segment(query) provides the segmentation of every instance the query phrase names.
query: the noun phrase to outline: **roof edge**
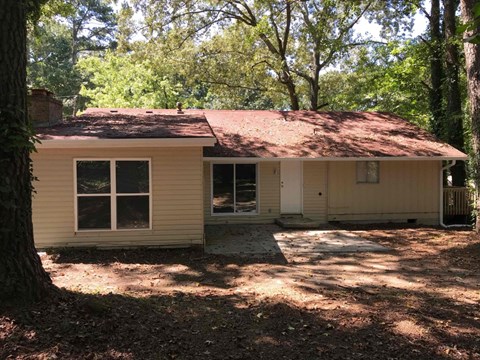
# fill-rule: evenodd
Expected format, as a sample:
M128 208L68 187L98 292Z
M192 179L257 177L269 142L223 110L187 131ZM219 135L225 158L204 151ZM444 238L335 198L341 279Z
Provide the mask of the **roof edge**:
M171 138L121 139L44 139L40 139L40 143L36 145L36 149L73 148L128 148L151 147L194 147L198 146L202 147L207 146L214 146L217 141L215 137L207 137L203 138Z
M410 161L414 160L418 161L441 160L446 161L457 160L464 161L468 160L468 155L459 157L443 156L402 156L396 157L392 156L382 157L319 157L315 158L293 157L286 158L276 157L265 158L259 157L203 157L203 160L212 161L235 161L239 162L246 161L244 162L259 161L291 161L295 160L310 161Z

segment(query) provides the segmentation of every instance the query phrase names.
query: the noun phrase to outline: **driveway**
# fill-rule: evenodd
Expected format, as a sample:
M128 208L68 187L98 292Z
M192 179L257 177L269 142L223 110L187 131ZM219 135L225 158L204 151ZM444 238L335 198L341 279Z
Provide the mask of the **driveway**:
M324 253L340 253L377 252L388 251L389 249L377 243L365 239L347 230L328 228L320 230L301 230L285 229L273 224L266 225L211 225L205 227L206 239L205 252L210 254L229 255L274 255L283 254L287 259L297 256L315 257Z

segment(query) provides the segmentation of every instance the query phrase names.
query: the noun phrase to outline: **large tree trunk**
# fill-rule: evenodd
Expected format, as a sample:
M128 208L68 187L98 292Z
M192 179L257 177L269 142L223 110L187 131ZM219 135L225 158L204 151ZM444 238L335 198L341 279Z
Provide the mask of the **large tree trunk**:
M467 75L467 81L470 109L470 116L472 135L474 154L474 176L477 194L477 201L476 208L477 212L476 229L478 232L480 229L480 198L479 194L480 184L480 45L465 41L464 47ZM477 0L461 0L461 9L463 22L468 23L473 23L475 17L473 9ZM474 30L475 34L480 34L480 28ZM471 31L467 36L473 35Z
M309 110L316 111L317 111L319 107L318 100L319 92L319 88L318 81L313 81L309 83L309 89L310 93L309 95L310 101Z
M445 48L445 67L446 93L447 103L445 117L445 123L447 127L448 137L448 143L460 150L464 152L464 132L463 125L462 102L459 84L459 49L455 42L456 34L456 18L455 14L459 4L459 0L444 0ZM464 186L466 178L465 166L464 162L458 162L451 170L453 186Z
M279 80L287 89L289 96L291 110L299 110L300 108L298 96L295 84L288 70L283 70L281 76Z
M43 268L34 246L31 206L31 197L32 193L29 155L30 145L26 107L26 22L27 0L0 0L0 145L0 289L0 300L24 299L28 300L41 299L52 287L50 278Z
M312 76L309 80L310 101L310 105L309 109L315 111L319 110L319 76L321 68L320 63L320 54L316 50L313 56L312 72Z
M432 117L432 122L431 127L434 134L441 139L445 139L443 126L442 126L444 117L442 99L443 97L442 92L443 72L442 41L443 43L440 18L440 0L432 0L431 4L430 25L431 47L430 61L431 79L430 106Z

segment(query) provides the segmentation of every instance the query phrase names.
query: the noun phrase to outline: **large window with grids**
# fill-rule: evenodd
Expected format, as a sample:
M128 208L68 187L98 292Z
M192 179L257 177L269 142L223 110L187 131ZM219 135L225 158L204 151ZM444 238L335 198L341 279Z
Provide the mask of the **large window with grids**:
M211 176L212 182L212 214L216 215L229 214L257 214L257 164L253 163L242 163L232 164L214 163L212 166Z
M150 159L109 159L105 160L95 159L75 159L75 200L76 218L75 224L76 231L101 230L124 230L151 229L151 196Z

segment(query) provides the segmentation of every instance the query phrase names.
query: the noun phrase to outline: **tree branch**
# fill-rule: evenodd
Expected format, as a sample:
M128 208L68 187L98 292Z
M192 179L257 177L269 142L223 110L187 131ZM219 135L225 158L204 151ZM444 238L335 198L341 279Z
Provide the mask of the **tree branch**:
M426 9L422 6L419 7L421 13L430 21L431 20L431 16Z
M342 29L339 35L335 40L335 43L340 42L347 32L352 29L354 25L358 23L358 22L363 16L373 3L374 2L370 1L361 12L349 25ZM334 46L333 45L326 59L326 60L319 64L319 69L321 69L325 67L328 63L330 63L333 57L338 49Z
M231 84L225 81L209 80L198 80L202 83L208 84L225 86L229 88L235 88L248 90L264 92L268 90L266 88L245 86L236 84Z
M291 71L298 76L303 78L309 82L310 82L314 79L311 76L303 72L298 70L292 69Z

